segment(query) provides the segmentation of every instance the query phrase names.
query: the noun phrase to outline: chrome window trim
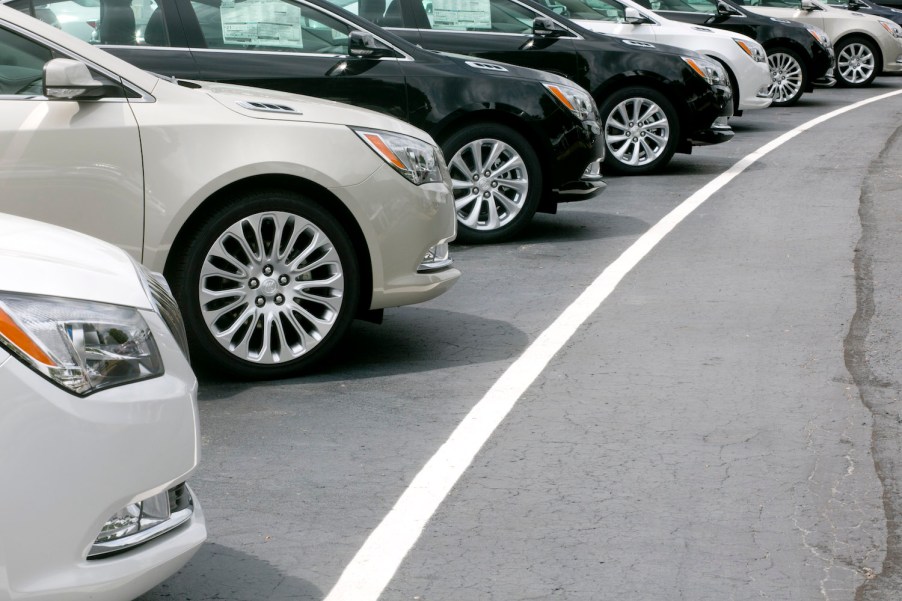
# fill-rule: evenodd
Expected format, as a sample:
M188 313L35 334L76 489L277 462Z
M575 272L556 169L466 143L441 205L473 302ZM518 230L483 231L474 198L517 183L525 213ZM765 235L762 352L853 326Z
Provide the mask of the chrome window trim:
M472 31L452 30L434 29L422 30L412 29L412 31L430 32L431 31L443 33L466 34L489 35L519 37L528 37L532 35L523 33L522 34L490 31ZM579 34L568 28L566 29L573 35L564 39L580 40L584 40L585 38Z
M215 53L242 54L252 53L257 55L276 56L320 57L321 58L352 59L356 60L357 58L347 54L315 53L255 50L251 50L206 48L192 48L191 53ZM393 47L391 48L404 56L402 57L384 57L374 60L385 61L398 61L413 62L415 59L403 52Z
M3 26L34 42L51 49L72 59L85 63L88 67L100 72L114 81L120 81L122 85L140 96L140 98L107 98L90 101L94 102L155 102L156 98L140 87L106 68L101 66L63 46L39 36L12 23L3 20ZM48 100L43 95L22 98L26 100ZM61 100L53 100L58 103Z

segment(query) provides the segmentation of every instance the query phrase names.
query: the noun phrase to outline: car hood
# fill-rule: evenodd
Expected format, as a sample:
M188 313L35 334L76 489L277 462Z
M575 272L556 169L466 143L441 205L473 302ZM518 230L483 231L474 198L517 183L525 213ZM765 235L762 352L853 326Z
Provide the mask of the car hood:
M502 77L513 78L574 86L574 82L558 75L549 72L471 56L439 51L427 51L438 55L468 72L472 72L474 76Z
M36 221L0 213L0 291L52 296L102 302L149 309L151 305L132 260L123 250L94 238L66 229Z
M197 81L179 80L177 85L206 94L233 112L255 119L273 120L299 122L327 123L396 132L414 137L436 146L435 141L425 132L399 119L377 112L334 101L289 93L230 84Z

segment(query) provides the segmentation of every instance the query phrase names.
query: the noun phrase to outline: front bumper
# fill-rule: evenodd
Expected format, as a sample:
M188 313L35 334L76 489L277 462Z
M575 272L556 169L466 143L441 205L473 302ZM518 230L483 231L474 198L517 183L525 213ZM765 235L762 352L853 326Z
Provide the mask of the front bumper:
M0 598L52 601L81 597L102 601L132 599L171 576L188 561L207 537L203 512L195 499L191 516L175 529L107 558L86 558L107 519L125 506L167 490L185 481L196 468L200 453L196 402L197 384L187 362L173 340L159 336L158 341L167 371L163 376L104 390L87 397L77 397L51 383L0 348L0 455L11 459L0 462L0 481L15 486L16 494L0 495L0 570L7 578L0 578ZM166 327L157 314L141 311L155 335Z
M709 128L695 132L690 139L691 145L696 146L711 145L723 143L733 139L734 133L724 116L716 120Z
M449 177L447 182L413 185L387 165L383 165L361 184L331 189L355 214L357 223L361 225L369 252L373 289L368 309L375 310L424 302L436 297L450 289L460 276L460 271L450 264L440 269L424 268L424 258L433 248L454 240L457 225Z
M551 153L554 158L553 168L544 170L545 177L552 178L551 193L540 205L539 211L543 212L554 213L558 203L586 200L597 197L606 187L601 171L601 166L605 156L606 150L602 129L597 120L580 121L578 127L571 127L565 136L560 136L560 130L547 129L543 135L552 141ZM569 121L576 121L568 115L564 116Z

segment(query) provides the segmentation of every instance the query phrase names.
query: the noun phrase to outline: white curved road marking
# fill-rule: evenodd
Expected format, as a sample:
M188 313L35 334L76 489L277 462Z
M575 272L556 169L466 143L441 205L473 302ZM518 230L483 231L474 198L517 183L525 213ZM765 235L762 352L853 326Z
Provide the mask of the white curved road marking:
M652 227L599 275L596 279L514 362L471 410L446 441L419 472L388 514L370 535L344 571L324 601L376 601L395 574L405 556L417 541L424 527L478 452L516 403L553 357L635 266L682 221L713 195L758 160L800 134L828 120L871 103L902 94L901 89L846 106L807 122L782 135L746 156L684 201Z

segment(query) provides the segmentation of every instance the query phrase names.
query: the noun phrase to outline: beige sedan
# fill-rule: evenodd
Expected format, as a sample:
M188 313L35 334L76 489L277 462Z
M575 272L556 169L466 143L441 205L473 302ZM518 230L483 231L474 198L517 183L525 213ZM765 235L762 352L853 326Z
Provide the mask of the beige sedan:
M454 238L456 223L448 172L436 144L426 133L394 118L328 101L255 89L163 80L17 11L0 7L0 210L70 227L118 245L153 270L166 273L185 316L193 359L222 372L246 378L283 377L308 368L334 348L355 317L379 319L382 309L426 301L448 290L461 274L451 264L447 244Z
M893 73L902 72L902 28L894 22L878 17L830 7L813 0L802 0L798 3L787 0L746 0L745 7L759 14L774 18L785 19L816 26L826 31L834 45L836 58L834 72L838 86L861 87L870 85L879 73Z

